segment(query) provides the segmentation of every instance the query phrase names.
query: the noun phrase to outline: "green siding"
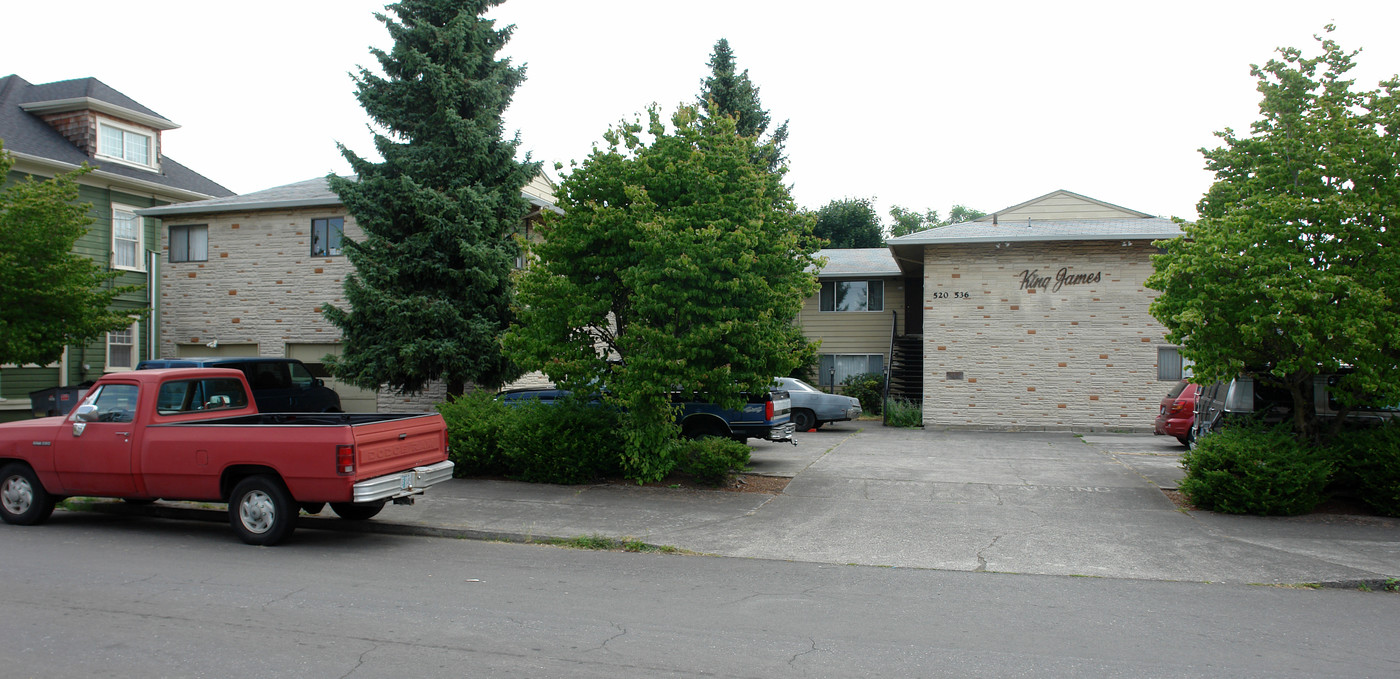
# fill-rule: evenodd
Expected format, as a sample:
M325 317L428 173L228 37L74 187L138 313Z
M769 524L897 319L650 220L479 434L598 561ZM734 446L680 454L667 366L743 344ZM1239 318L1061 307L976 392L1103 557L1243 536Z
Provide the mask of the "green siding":
M111 205L117 203L137 208L152 207L167 202L101 187L79 185L79 202L90 204L89 215L94 221L75 245L74 251L96 261L109 271L111 266ZM0 404L0 422L32 417L28 408L30 392L57 386L60 382L58 368L26 368L5 368L0 374L0 396L7 400ZM106 345L104 336L84 344L70 346L67 384L75 386L102 377L106 367ZM114 308L135 311L146 308L148 300L147 273L124 271L109 284L116 286L141 286L140 290L119 296L113 304ZM152 333L158 332L158 319L148 318L140 323L137 351L138 361L149 358L147 349ZM159 251L161 241L157 219L142 218L143 247L144 251ZM26 174L12 171L6 178L6 184L20 181ZM23 410L9 409L19 404L25 405Z

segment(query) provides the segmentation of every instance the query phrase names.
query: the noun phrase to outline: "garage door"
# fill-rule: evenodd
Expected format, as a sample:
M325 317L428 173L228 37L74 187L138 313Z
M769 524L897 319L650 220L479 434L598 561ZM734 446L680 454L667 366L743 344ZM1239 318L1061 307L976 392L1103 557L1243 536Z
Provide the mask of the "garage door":
M324 366L323 359L328 354L340 356L342 345L335 344L287 343L286 348L287 357L299 360L308 366L313 375L324 380L327 386L337 392L341 399L342 409L346 412L375 412L377 408L377 392L343 383L329 375Z

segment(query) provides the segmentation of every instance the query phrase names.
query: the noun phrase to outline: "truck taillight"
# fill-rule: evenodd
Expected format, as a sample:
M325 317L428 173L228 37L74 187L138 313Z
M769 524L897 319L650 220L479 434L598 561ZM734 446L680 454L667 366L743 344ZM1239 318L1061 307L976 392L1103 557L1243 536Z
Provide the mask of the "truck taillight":
M336 470L338 475L351 475L355 473L355 449L353 445L338 445L336 449Z
M770 400L765 403L765 420L771 420L774 418L775 410L774 402Z

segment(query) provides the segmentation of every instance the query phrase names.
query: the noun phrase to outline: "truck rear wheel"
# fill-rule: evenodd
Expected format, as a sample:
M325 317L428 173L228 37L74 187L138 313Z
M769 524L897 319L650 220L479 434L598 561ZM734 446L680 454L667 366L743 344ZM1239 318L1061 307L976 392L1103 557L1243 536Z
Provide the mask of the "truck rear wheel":
M241 540L252 545L275 545L290 535L295 527L299 508L283 484L274 477L260 475L245 478L236 485L229 499L228 506L231 526Z
M353 521L362 521L375 517L383 508L385 503L381 501L376 503L331 503L331 508L341 519Z
M47 520L55 509L56 499L46 491L33 470L25 464L12 463L0 469L0 519L7 523L19 525L38 525Z

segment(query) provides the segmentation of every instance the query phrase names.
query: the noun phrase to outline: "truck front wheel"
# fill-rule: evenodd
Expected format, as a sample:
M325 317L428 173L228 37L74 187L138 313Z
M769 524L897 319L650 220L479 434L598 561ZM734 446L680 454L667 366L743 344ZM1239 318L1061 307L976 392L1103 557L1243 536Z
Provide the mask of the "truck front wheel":
M266 476L251 476L240 481L234 488L228 503L230 522L234 531L243 542L254 545L274 545L286 538L294 529L299 508L283 484L277 478Z
M376 503L331 503L331 508L341 519L353 521L362 521L375 517L383 508L385 503L381 501Z
M41 524L49 518L55 507L56 499L47 492L31 468L22 463L12 463L0 469L0 519L7 523L19 525L34 525Z

